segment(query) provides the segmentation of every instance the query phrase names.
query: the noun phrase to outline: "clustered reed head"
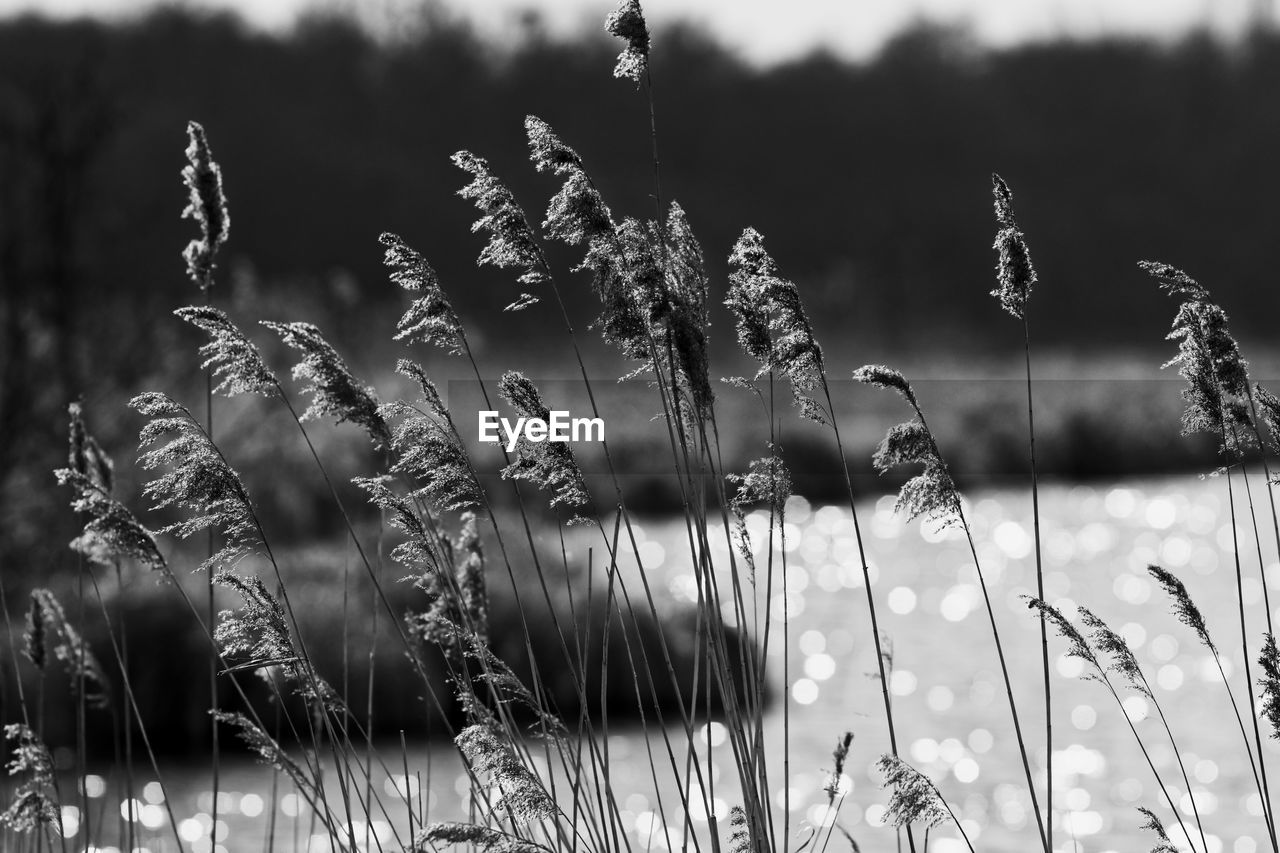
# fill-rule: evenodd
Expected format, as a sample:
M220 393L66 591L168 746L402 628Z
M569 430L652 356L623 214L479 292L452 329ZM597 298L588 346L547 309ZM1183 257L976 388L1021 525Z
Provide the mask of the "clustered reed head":
M1148 572L1172 599L1173 611L1180 622L1194 631L1204 646L1216 655L1217 649L1210 636L1204 617L1190 596L1181 580L1166 570L1156 565L1149 565Z
M6 739L15 742L7 769L10 776L26 774L27 778L14 788L12 801L0 815L0 826L22 834L45 830L51 827L60 828L60 810L55 797L55 771L52 755L38 734L28 726L21 724L8 724L4 729Z
M390 425L390 446L396 456L391 471L407 476L417 485L411 496L426 501L437 513L474 508L481 504L482 492L460 437L436 388L420 365L407 360L399 360L396 371L415 380L422 396L415 405L399 400L384 405L380 412Z
M41 588L30 592L31 601L23 643L34 663L36 658L47 659L47 648L51 642L54 658L61 662L67 673L72 691L78 695L82 684L86 705L103 710L110 706L110 683L99 661L78 631L68 620L61 604L50 590Z
M162 570L167 566L152 533L143 526L129 509L111 494L114 484L114 464L87 430L80 404L74 403L69 406L70 467L54 471L60 484L68 485L75 491L71 509L88 517L81 534L71 543L71 547L91 562L100 565L112 565L127 559L134 560L147 569Z
M1264 644L1259 659L1262 676L1257 683L1262 691L1261 695L1262 703L1261 713L1271 725L1273 738L1280 738L1280 655L1274 635L1268 631L1265 636Z
M911 420L891 427L873 455L873 464L882 475L897 466L907 464L922 464L923 470L902 485L894 511L907 511L911 519L923 516L947 525L961 522L963 517L960 494L930 430L912 387L901 373L883 365L866 365L852 372L854 381L897 392L914 410L916 416Z
M317 327L305 322L282 323L263 321L263 325L280 335L284 343L302 354L302 360L294 366L292 373L295 380L309 383L303 390L312 397L311 404L302 416L303 420L316 419L329 415L336 417L339 423L349 421L365 429L375 447L390 447L391 437L386 423L379 411L379 405L372 387L360 384L337 351L325 340Z
M338 711L342 705L341 698L316 672L310 663L298 651L288 627L285 608L258 578L242 576L224 569L214 576L214 584L232 589L242 598L243 606L239 611L225 610L220 613L213 637L222 645L222 655L228 658L244 658L241 668L261 669L265 678L274 668L279 668L296 693L319 709Z
M351 482L368 493L370 502L388 514L390 526L405 534L405 540L394 547L391 552L392 559L411 571L414 578L432 575L441 569L436 540L427 530L424 522L409 500L395 493L389 486L390 477L355 477Z
M784 514L786 501L792 495L792 483L789 471L777 451L777 447L771 444L772 454L765 458L753 460L746 475L728 474L725 479L738 488L730 502L731 508L740 513L749 506L760 504L768 506L772 514L781 521Z
M1030 596L1022 596L1027 602L1028 608L1037 611L1050 621L1058 633L1068 644L1067 656L1080 659L1091 667L1092 671L1085 674L1084 678L1101 682L1105 681L1105 669L1083 634L1057 609L1040 599Z
M952 816L939 791L926 776L896 756L884 755L879 760L878 767L885 776L884 787L892 789L885 816L886 822L898 828L919 824L931 828L950 820Z
M1261 384L1255 384L1253 388L1254 398L1258 412L1258 418L1266 428L1269 449L1273 452L1280 453L1280 399ZM1280 483L1280 478L1273 473L1271 484Z
M1226 313L1220 306L1210 301L1208 291L1184 272L1163 263L1143 262L1139 266L1158 280L1161 288L1171 295L1182 299L1167 339L1178 342L1178 354L1166 363L1165 367L1175 365L1188 386L1182 393L1187 405L1182 418L1184 434L1207 433L1220 441L1222 453L1238 453L1251 428L1249 406L1251 391L1246 362L1228 328Z
M772 372L781 373L790 381L793 395L803 417L819 423L826 423L826 417L820 405L808 395L822 382L823 357L795 284L781 276L778 266L765 249L762 235L753 228L747 228L738 239L730 255L730 284L725 303L734 316L739 343L745 352L760 364L756 379Z
M1077 608L1080 621L1089 629L1095 647L1108 656L1110 662L1108 669L1123 678L1132 689L1149 698L1153 698L1149 685L1133 652L1127 641L1090 610L1082 606Z
M483 853L553 853L548 847L502 831L479 825L454 822L437 822L430 824L415 837L413 847L406 853L434 853L438 846L449 845L472 845Z
M384 264L390 272L391 281L409 292L417 294L409 309L398 321L395 340L403 340L407 344L419 342L437 345L453 355L463 352L463 331L462 326L441 285L437 273L421 255L395 234L383 232L378 241L385 247Z
M557 817L558 809L538 778L523 765L510 746L500 741L493 731L482 725L472 725L462 730L454 741L476 772L487 775L502 795L494 807L504 809L515 822L526 823Z
M223 311L209 306L190 306L175 310L175 315L205 332L209 337L209 342L201 346L199 352L204 359L200 369L212 370L212 375L220 380L213 390L230 396L253 393L269 396L279 391L279 384L274 374L267 366L259 350L230 319Z
M729 812L729 823L731 831L729 838L729 850L733 853L750 853L754 848L750 823L746 813L742 806L734 805Z
M471 182L458 191L458 195L473 202L482 215L472 225L472 232L487 232L488 240L477 261L480 266L490 265L500 269L520 268L523 272L518 281L530 286L543 282L547 276L540 270L545 266L541 251L523 210L516 201L513 194L492 172L486 159L464 150L453 154L452 163L472 176Z
M1150 810L1144 807L1138 807L1138 811L1146 818L1146 822L1141 825L1140 829L1149 829L1157 835L1157 844L1151 849L1151 853L1179 853L1178 849L1172 842L1159 818Z
M188 410L168 396L158 393L146 393L134 398L129 405L151 419L140 432L139 445L144 450L139 461L143 468L150 471L168 469L144 486L143 493L153 501L152 510L170 507L189 510L195 513L158 531L186 538L206 529L218 529L226 539L226 544L200 567L207 568L232 561L243 555L256 540L257 526L250 500L242 481Z
M229 229L229 216L220 167L214 160L203 127L195 122L188 122L187 129L189 143L185 153L189 164L182 169L183 180L189 191L189 200L182 217L194 219L200 228L200 237L191 241L183 253L189 276L202 292L207 292L212 285L216 254L228 237Z
M542 225L547 237L571 245L587 244L584 258L573 270L590 272L593 289L604 307L595 324L609 343L642 365L631 376L647 373L654 368L654 347L669 341L674 357L671 369L677 386L687 394L694 415L706 417L714 400L709 379L706 335L708 282L702 251L683 209L673 201L663 223L627 218L618 224L586 171L581 156L561 139L544 120L531 115L524 121L534 167L566 178L564 184L552 198Z
M567 443L549 441L533 442L522 435L517 442L515 458L501 473L504 478L530 481L543 490L551 493L550 506L563 505L575 514L570 523L588 520L579 513L590 506L591 499L577 461ZM550 412L533 383L519 372L509 371L499 380L499 393L522 417L549 420Z
M841 780L850 747L854 738L853 732L847 732L839 739L832 754L833 760L833 769L823 790L828 795L828 805L833 805L836 797L841 794Z
M448 553L430 558L430 569L420 570L412 578L414 585L430 598L428 611L408 616L407 621L410 632L423 641L437 646L450 662L460 666L468 655L488 665L486 650L489 634L489 608L484 556L474 513L466 512L461 515L461 530L456 542L441 536L441 544Z
M884 365L870 364L856 369L852 374L852 379L857 382L896 392L915 410L919 413L919 404L911 386L904 376L898 371Z
M997 286L991 293L1006 311L1019 319L1024 319L1026 304L1037 278L1023 234L1018 228L1012 205L1012 194L1004 180L998 174L992 174L995 214L999 227L993 247L999 253L996 268Z
M484 643L488 641L489 615L488 594L485 573L485 560L475 513L463 513L461 534L455 546L455 559L458 587L461 597L461 603L469 623L479 642Z
M640 3L636 0L622 0L618 8L607 16L605 25L607 33L627 43L619 55L613 72L615 77L632 79L638 86L647 71L650 46L650 36Z
M318 791L310 776L297 764L277 742L260 727L242 713L223 712L215 709L209 712L217 721L235 729L239 737L250 750L257 755L260 762L285 774L299 789L307 801L314 803L318 798Z

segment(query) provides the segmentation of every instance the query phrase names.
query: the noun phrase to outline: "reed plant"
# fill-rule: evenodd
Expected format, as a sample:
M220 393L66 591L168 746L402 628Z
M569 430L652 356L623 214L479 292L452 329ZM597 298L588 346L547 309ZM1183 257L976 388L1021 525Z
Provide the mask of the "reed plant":
M203 301L174 313L205 335L203 412L162 391L133 399L149 510L145 516L116 495L115 467L88 427L80 404L72 404L68 466L56 472L82 520L74 618L49 588L13 602L0 583L12 668L27 670L34 695L18 679L17 722L6 726L15 781L1 819L4 850L141 849L136 799L140 771L165 784L134 684L126 577L154 576L190 621L208 669L211 762L209 822L192 832L166 796L163 837L153 832L147 849L218 850L222 758L228 733L272 769L262 848L302 847L276 829L276 791L286 789L307 807L306 845L320 837L330 849L428 851L464 846L494 853L622 853L664 844L693 852L822 853L833 843L924 852L948 825L969 851L980 841L974 826L947 798L945 784L907 763L906 733L917 722L894 707L892 645L881 619L841 395L797 285L766 247L764 234L746 226L728 253L728 282L721 297L685 209L663 193L651 35L638 0L624 0L605 22L623 46L613 73L636 88L648 121L653 171L653 216L614 213L586 160L548 122L531 115L523 123L533 167L559 181L543 216L534 218L483 155L459 150L452 161L465 176L458 194L476 207L477 263L513 274L517 288L498 301L563 328L565 358L572 358L594 418L600 410L582 331L572 322L581 277L601 306L591 329L631 364L623 379L647 383L679 501L682 560L692 569L694 606L685 622L673 619L653 577L614 448L602 441L605 476L590 478L570 445L523 437L500 450L501 464L471 449L459 416L432 376L472 375L486 406L545 421L559 403L544 385L474 352L443 280L422 252L385 232L371 248L410 301L391 336L409 349L394 371L410 393L384 399L312 323L260 320L274 348L259 346L247 323L212 303L219 253L229 236L229 207L207 134L193 121L182 176L199 234L182 253ZM1048 627L1115 702L1158 784L1168 815L1140 808L1159 850L1215 850L1179 746L1175 721L1123 635L1085 606L1076 611L1083 630L1047 598L1028 301L1037 278L1010 192L994 175L998 285L992 293L1023 328L1038 651L1044 704L1042 767L971 507L963 498L915 389L898 370L870 364L851 373L854 380L899 394L912 416L891 429L870 460L882 474L910 465L895 506L911 519L952 531L964 540L991 632L991 652L973 651L999 667L1014 737L989 760L1018 763L1036 827L1021 843L1046 851L1080 849L1055 843L1053 689ZM844 484L854 547L845 567L861 580L885 741L875 765L885 791L882 821L855 833L840 822L854 731L839 736L821 789L826 811L801 827L795 814L791 646L797 631L787 597L795 586L790 413L831 438ZM1223 310L1186 274L1164 264L1143 265L1180 302L1174 363L1187 382L1186 432L1208 432L1218 440L1229 503L1246 708L1238 701L1227 657L1179 577L1153 565L1150 574L1212 658L1234 708L1269 844L1278 853L1262 727L1280 737L1280 654L1272 631L1262 529L1271 527L1280 548L1269 454L1280 452L1280 400L1250 378ZM233 455L214 434L214 396L259 396L286 418L337 518L357 572L343 572L342 672L335 672L317 651L322 639L304 617L304 586L277 541ZM726 465L717 395L746 394L768 428L757 459L736 472ZM424 791L445 790L451 772L411 765L409 737L447 736L466 781L465 812L434 820ZM397 692L425 722L390 747L377 743L379 648L408 662ZM621 767L608 698L620 692L637 709L644 755L626 760L638 766L654 806L648 839L638 835L629 796L636 793L636 767ZM95 811L88 789L91 716L102 713L117 745L113 762L126 809L117 820ZM44 739L46 681L65 675L76 717L74 789ZM1248 622L1235 499L1237 480L1246 495L1267 618L1260 642ZM1171 748L1189 805L1184 809L1120 694L1127 688L1151 703ZM708 340L713 304L721 298L751 374L715 384ZM357 428L369 468L347 483L316 437L317 421ZM363 709L354 706L352 619L365 618L368 662ZM85 638L90 585L112 653L105 667ZM202 539L206 553L191 566L204 596L194 596L170 540ZM281 346L306 408L270 362ZM1266 506L1253 500L1246 462L1262 466ZM571 269L557 269L550 243L581 254ZM354 616L347 602L369 591L367 617ZM515 602L510 620L495 617L497 595ZM586 543L587 566L577 565L566 542ZM781 733L770 730L769 703L780 702Z

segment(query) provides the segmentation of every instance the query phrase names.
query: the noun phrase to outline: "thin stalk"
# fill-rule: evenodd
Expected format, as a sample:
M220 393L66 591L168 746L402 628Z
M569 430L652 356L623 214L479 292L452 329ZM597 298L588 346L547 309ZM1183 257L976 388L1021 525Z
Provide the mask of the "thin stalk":
M105 624L115 660L120 670L126 698L126 711L137 723L151 767L163 791L166 789L150 740L136 702L128 670L123 625L121 625L121 639L118 643L112 630L111 618L96 577L90 575ZM184 849L178 830L178 822L173 812L169 798L165 796L164 805L178 850ZM132 788L127 791L126 801L131 805L131 814L127 821L130 826L136 819L136 815L132 813ZM126 768L132 778L131 755ZM133 830L128 827L127 836L132 844ZM127 716L125 723L126 729L132 725Z
M76 738L77 742L76 757L78 784L81 795L83 838L92 839L91 827L90 805L85 777L87 773L86 709L85 698L85 657L86 653L84 600L85 594L84 575L87 570L82 556L78 556L78 601L80 641L77 669L76 688Z
M1233 558L1237 583L1237 597L1244 673L1248 690L1249 708L1257 755L1256 777L1262 802L1264 817L1273 851L1279 851L1273 815L1270 806L1270 795L1255 697L1253 693L1245 609L1241 563L1239 552L1236 511L1231 467L1227 467L1227 474ZM1228 682L1223 672L1224 683Z
M1032 497L1034 550L1038 599L1043 601L1045 596L1042 554L1041 529L1035 437L1032 372L1029 324L1024 310L1022 317L1023 322L1028 424L1028 441ZM1045 614L1040 612L1040 626L1045 712L1046 773L1046 846L1049 851L1053 850L1053 730L1050 660L1049 655L1047 621Z
M974 564L992 632L1013 722L1018 746L1029 794L1031 798L1041 841L1046 853L1050 853L1044 818L1041 812L1034 784L1024 737L1022 731L1002 643L985 579L970 526L957 494L955 499L954 511L961 523ZM943 458L935 438L919 405L913 402L912 405L930 441L934 453L939 460Z
M1147 681L1145 675L1142 675L1142 679L1163 726L1169 739L1191 802L1192 809L1204 850L1208 851L1207 838L1204 831L1199 811L1182 755L1170 727L1160 702L1156 698Z
M869 566L857 511L850 471L824 367L819 373L823 392L844 479L848 505L854 527L855 539L863 579L875 650L882 698L890 743L890 752L895 758L899 757L897 739L893 715L885 653L875 603ZM912 829L909 825L906 829L909 851L915 853L915 841Z

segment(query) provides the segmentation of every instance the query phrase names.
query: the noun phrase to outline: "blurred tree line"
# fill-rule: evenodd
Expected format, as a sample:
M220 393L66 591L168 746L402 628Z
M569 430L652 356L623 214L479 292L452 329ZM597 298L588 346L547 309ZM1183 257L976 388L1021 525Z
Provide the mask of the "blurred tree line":
M616 47L599 34L564 43L548 37L532 14L513 45L488 44L437 6L428 5L387 37L375 38L350 17L310 14L287 36L263 35L229 14L165 9L119 24L20 17L0 23L0 557L37 573L62 555L75 526L48 472L63 459L66 401L83 396L116 456L127 458L135 424L114 409L141 387L195 387L197 340L168 316L174 307L196 301L179 256L194 227L179 219L185 122L202 121L226 176L233 228L220 274L222 293L266 292L278 318L317 321L347 353L383 340L403 297L385 282L376 237L396 230L432 260L461 313L493 354L512 339L529 348L530 314L499 312L519 291L507 274L473 267L480 240L467 234L473 211L453 193L465 182L448 155L466 147L488 158L537 221L556 183L528 166L521 121L528 112L544 117L583 155L616 214L652 215L649 116L641 96L609 76ZM1043 282L1032 305L1032 330L1041 346L1089 353L1159 345L1172 311L1134 262L1155 257L1182 266L1214 289L1243 337L1265 340L1276 304L1272 247L1280 185L1280 35L1260 28L1230 48L1198 34L1169 47L1124 40L1038 44L999 52L981 50L964 30L922 24L893 38L873 61L853 65L820 53L769 69L754 68L699 30L681 26L656 35L653 57L664 191L687 209L718 282L732 241L745 225L761 229L787 274L801 283L822 338L854 364L920 352L1005 353L1020 347L1018 331L986 295L992 284L990 172L1008 179ZM723 313L715 313L713 340L728 358L733 338ZM586 295L573 308L586 323L596 310Z

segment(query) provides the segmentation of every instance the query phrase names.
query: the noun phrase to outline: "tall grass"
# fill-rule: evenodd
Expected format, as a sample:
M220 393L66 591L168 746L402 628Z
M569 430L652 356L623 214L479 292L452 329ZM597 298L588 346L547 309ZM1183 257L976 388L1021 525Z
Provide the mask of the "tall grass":
M208 647L212 819L193 833L167 797L162 849L211 849L217 842L222 740L230 732L273 771L264 847L299 846L302 821L277 832L276 791L285 789L308 807L306 832L337 850L437 850L464 844L495 853L634 851L651 846L628 817L638 766L666 845L714 853L820 853L831 846L926 849L944 831L973 851L983 829L964 819L947 789L905 761L905 721L894 709L891 644L878 617L872 550L864 539L837 386L799 291L751 226L732 245L723 300L754 375L713 384L708 321L717 290L686 212L663 192L651 37L638 1L627 0L605 22L624 47L613 73L641 89L652 149L654 219L620 216L609 206L579 153L537 116L524 121L533 166L561 181L538 224L482 155L460 150L452 160L467 177L458 194L477 207L478 264L512 272L519 286L506 309L564 327L564 357L574 359L593 416L603 417L570 305L581 299L569 274L584 274L601 306L594 328L633 365L627 378L649 383L680 503L681 545L695 583L691 624L673 618L651 579L623 477L608 441L602 443L609 495L595 494L571 445L522 437L502 455L496 486L486 454L470 452L456 412L431 377L458 369L473 375L486 405L544 421L559 404L525 374L478 358L440 277L425 256L393 233L379 238L389 278L411 298L392 336L413 351L394 366L409 394L388 400L358 377L320 329L306 322L261 321L297 359L290 369L308 403L303 408L244 324L211 303L218 253L228 236L229 208L204 128L192 122L184 180L199 233L182 255L205 301L175 314L204 333L205 417L167 393L141 393L131 405L145 419L139 442L154 531L114 493L113 465L73 405L69 465L58 472L86 526L73 545L81 561L74 623L51 590L31 592L21 642L36 695L18 685L11 803L1 817L4 849L41 851L113 844L136 848L142 835L131 804L116 823L94 812L88 790L89 714L108 713L127 804L134 801L141 742L150 774L164 782L134 685L123 603L129 575L154 574ZM1037 620L1045 718L1043 767L1019 711L1031 686L1017 683L971 513L941 449L959 437L934 435L913 386L898 372L875 364L853 371L853 379L900 394L912 419L891 428L872 458L880 472L912 465L896 505L909 516L959 531L972 561L993 644L971 656L999 665L1014 736L989 759L1019 765L1037 834L1021 842L1056 851L1050 624L1114 700L1159 786L1167 816L1141 809L1160 849L1213 850L1170 718L1127 640L1087 607L1077 611L1084 632L1045 594L1030 328L1025 307L1036 278L1006 183L995 176L997 299L1023 325ZM837 734L821 820L795 825L791 645L797 627L785 602L793 587L788 442L794 426L778 396L789 395L799 418L828 431L839 458L865 603L887 749L878 763L886 825L852 832L839 819L851 782L845 768L855 733ZM354 651L344 572L341 682L317 652L321 639L301 612L305 598L237 466L214 434L214 396L258 395L280 410L311 462L369 592L366 702L356 709L346 663ZM1163 264L1145 266L1182 303L1173 330L1188 405L1184 426L1219 439L1234 535L1236 478L1248 489L1247 457L1260 458L1279 549L1268 454L1279 450L1280 402L1250 379L1221 309L1191 277ZM1259 507L1246 490L1268 621L1261 643L1250 644L1239 542L1233 542L1248 727L1226 661L1182 580L1154 565L1151 575L1172 596L1175 613L1212 655L1233 707L1273 852L1277 847L1261 726L1280 724L1280 658L1271 628ZM769 434L757 459L736 473L725 465L716 393L753 395ZM44 690L55 659L65 671L75 706L75 799L44 741ZM375 653L390 646L407 660L399 695L430 721L384 750L376 741L375 687L392 678ZM465 816L434 820L426 792L452 785L450 771L412 765L409 738L442 734L452 739L467 785ZM357 428L372 468L351 481L369 506L356 506L315 434L317 420ZM1183 808L1120 695L1126 687L1154 704L1190 802ZM624 768L616 757L609 699L620 688L639 715L644 754ZM206 540L202 602L193 598L169 555L169 538ZM86 640L86 583L93 586L115 669L104 668ZM551 263L548 242L576 247L582 258L568 271ZM514 602L514 617L497 622L491 603L499 592ZM768 731L767 711L776 691L782 733ZM588 542L585 570L570 556L569 542ZM9 593L0 585L8 635L15 638ZM383 556L387 556L413 593L395 587ZM1261 712L1250 666L1261 666ZM380 790L375 774L399 781Z

